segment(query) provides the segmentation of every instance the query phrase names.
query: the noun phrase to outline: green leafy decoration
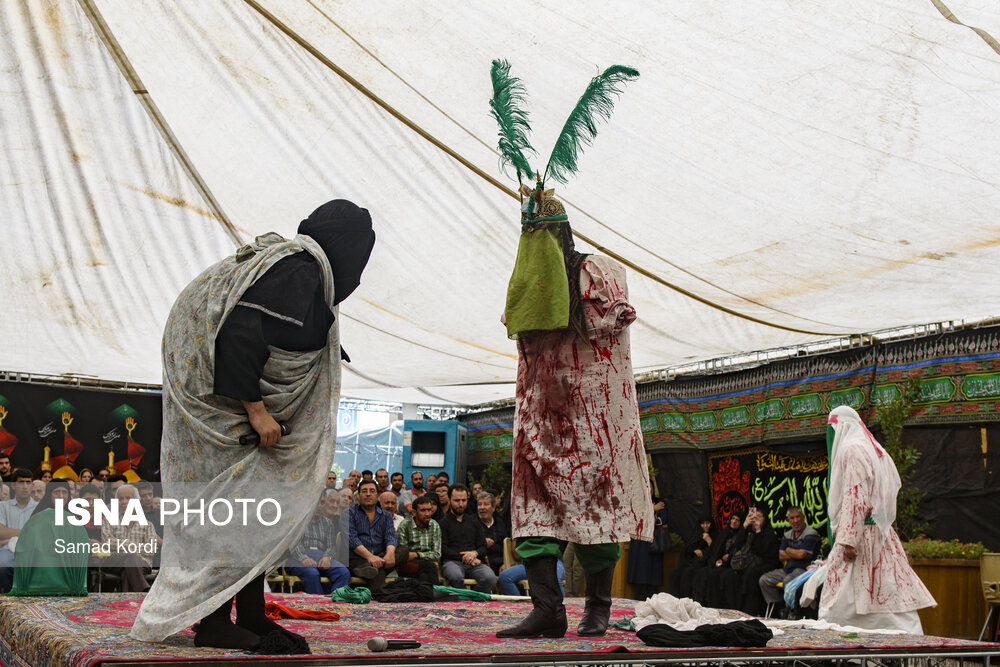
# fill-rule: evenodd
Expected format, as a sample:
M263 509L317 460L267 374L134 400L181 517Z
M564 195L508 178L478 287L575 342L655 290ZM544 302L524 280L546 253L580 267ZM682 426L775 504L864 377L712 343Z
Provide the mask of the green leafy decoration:
M610 119L616 96L621 94L621 85L638 77L639 73L636 69L618 65L609 68L592 80L567 120L555 144L546 169L546 179L549 174L559 182L565 183L570 175L576 171L579 153L583 145L590 145L597 133L597 121Z
M491 113L499 125L499 148L501 155L501 165L512 164L517 172L519 183L523 173L530 179L534 175L523 151L535 152L528 140L529 125L527 111L523 108L525 89L520 80L510 76L510 64L504 60L493 60L491 74L494 95L490 101Z

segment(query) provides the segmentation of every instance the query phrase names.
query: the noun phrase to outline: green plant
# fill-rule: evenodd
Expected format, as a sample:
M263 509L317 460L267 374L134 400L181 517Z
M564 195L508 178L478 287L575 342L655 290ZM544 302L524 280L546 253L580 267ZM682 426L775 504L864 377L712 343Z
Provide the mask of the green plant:
M903 543L903 548L910 559L955 559L978 560L986 548L981 542L963 543L956 539L949 541L930 539L921 534L909 541Z
M502 455L498 450L492 456L483 470L479 479L476 479L474 475L470 472L467 476L470 485L478 481L484 489L492 489L499 493L503 493L507 489L511 482L511 464L502 460Z
M902 437L905 421L910 415L912 405L920 394L919 378L911 377L901 388L900 396L888 404L877 408L877 416L883 440L882 444L895 463L901 482L901 488L897 497L897 506L895 527L901 539L905 541L923 533L928 529L929 525L919 519L919 505L925 493L912 483L915 472L915 465L921 453L913 446L903 441Z

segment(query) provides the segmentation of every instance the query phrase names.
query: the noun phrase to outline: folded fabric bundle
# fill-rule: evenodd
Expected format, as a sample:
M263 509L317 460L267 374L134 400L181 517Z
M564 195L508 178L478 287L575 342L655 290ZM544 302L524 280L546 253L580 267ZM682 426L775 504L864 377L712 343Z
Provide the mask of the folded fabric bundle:
M637 632L637 637L647 645L662 647L693 647L714 646L737 647L764 647L773 636L772 632L757 619L745 621L735 621L731 623L702 625L693 630L678 630L662 622L645 626Z
M349 586L343 586L332 591L331 598L333 602L345 602L353 604L366 604L372 600L372 593L368 588L362 587L353 588Z
M272 620L291 619L325 621L336 621L340 620L340 615L334 612L317 609L298 609L285 605L267 601L265 604L265 614L267 618Z

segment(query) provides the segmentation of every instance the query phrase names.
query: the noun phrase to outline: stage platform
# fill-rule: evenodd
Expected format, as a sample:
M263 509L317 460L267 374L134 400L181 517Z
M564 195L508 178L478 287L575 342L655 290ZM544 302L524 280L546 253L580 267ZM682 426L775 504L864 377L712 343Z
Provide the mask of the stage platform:
M306 594L268 594L268 599L298 609L323 609L340 614L339 622L283 620L281 625L308 638L314 655L270 657L194 647L190 630L172 636L163 644L148 644L132 640L127 634L142 600L142 594L107 593L80 598L0 598L0 663L9 667L71 665L75 667L151 665L222 665L227 664L307 667L321 665L450 665L473 664L512 665L633 665L656 664L715 665L765 664L826 665L850 660L864 664L906 659L912 664L935 665L949 659L958 664L1000 665L1000 645L939 637L861 633L854 637L827 630L789 626L762 649L707 648L667 649L645 646L634 633L613 629L601 638L581 638L574 631L583 610L583 599L573 598L566 601L571 631L561 640L498 640L493 633L518 621L530 608L527 603L497 602L408 603L352 605ZM420 649L382 653L368 652L367 640L376 636L414 639L423 643ZM612 621L633 615L634 600L615 600Z

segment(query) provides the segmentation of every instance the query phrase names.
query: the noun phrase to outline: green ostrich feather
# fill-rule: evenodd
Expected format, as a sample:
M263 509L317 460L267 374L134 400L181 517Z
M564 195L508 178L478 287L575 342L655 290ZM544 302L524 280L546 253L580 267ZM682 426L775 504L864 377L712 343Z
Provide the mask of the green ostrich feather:
M576 171L579 154L583 145L590 145L597 133L597 121L601 119L608 120L613 110L615 97L621 94L621 85L638 77L639 73L636 69L618 65L610 67L601 74L593 78L566 122L555 144L546 169L546 179L548 175L565 184L568 177Z
M491 74L493 89L493 96L490 102L493 117L497 120L499 127L499 150L501 154L501 165L511 164L516 169L519 183L523 174L532 179L533 173L523 151L535 152L528 140L529 125L527 112L523 107L525 90L520 80L510 76L510 64L503 60L493 60Z

